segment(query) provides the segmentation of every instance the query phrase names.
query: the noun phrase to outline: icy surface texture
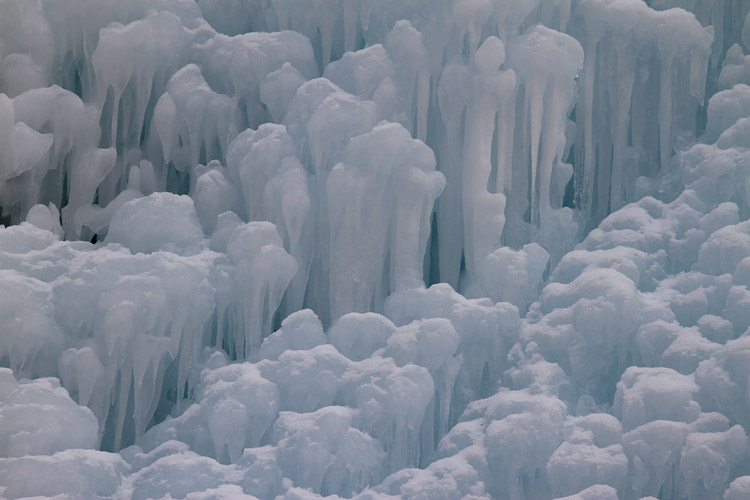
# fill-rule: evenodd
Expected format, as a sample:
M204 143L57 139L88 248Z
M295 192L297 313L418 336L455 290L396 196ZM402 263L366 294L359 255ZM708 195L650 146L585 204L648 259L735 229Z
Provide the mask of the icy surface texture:
M478 500L737 500L750 498L750 6L749 0L0 0L0 498Z

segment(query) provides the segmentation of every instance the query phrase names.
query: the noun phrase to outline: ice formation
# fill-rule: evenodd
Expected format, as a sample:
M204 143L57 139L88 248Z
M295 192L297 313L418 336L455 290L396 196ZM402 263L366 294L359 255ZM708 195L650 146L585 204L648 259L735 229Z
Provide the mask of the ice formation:
M739 500L750 496L750 1L706 0L0 0L0 496L4 498L478 500Z

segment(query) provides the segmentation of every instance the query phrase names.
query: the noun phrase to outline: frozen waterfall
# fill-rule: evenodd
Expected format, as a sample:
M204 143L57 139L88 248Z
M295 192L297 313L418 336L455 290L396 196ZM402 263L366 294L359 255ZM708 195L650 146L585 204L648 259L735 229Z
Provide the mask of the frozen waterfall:
M342 500L750 500L750 0L0 0L0 498Z

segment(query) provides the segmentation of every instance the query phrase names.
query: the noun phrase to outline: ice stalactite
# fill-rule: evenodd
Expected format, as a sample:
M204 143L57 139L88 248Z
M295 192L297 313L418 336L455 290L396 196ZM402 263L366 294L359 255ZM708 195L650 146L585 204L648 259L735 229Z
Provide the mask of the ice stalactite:
M300 2L296 0L270 0L278 22L278 29L283 30L293 30L302 34L311 40L317 40L320 44L320 60L321 68L325 68L331 60L334 47L334 35L341 31L334 31L341 0L316 0L312 2ZM342 47L338 46L336 52L338 56L343 54ZM344 42L342 40L336 40L337 45Z
M260 83L260 90L259 97L263 104L267 107L273 121L277 123L281 123L285 115L289 105L299 87L307 81L304 75L297 70L291 63L284 63L281 68L268 74L264 80Z
M362 101L342 90L328 80L323 78L313 80L301 86L291 103L284 121L297 147L298 157L311 177L310 188L313 205L315 239L306 295L306 304L318 313L324 324L330 324L330 289L329 284L330 248L329 215L327 181L331 169L336 164L349 141L352 137L370 132L376 122L376 105L370 101Z
M528 219L534 235L541 227L541 233L571 232L570 215L559 212L565 187L572 173L564 158L569 114L576 97L576 79L583 66L584 55L581 45L572 37L539 25L514 40L510 50L509 65L516 73L523 97L519 105L520 111L517 123L521 124L520 150L516 151L529 179L526 197L521 192L521 200L529 199ZM524 223L518 219L520 210L516 206L511 213L511 223L518 229ZM513 197L514 204L519 204L517 195ZM526 179L519 179L522 187ZM543 246L549 246L549 242L544 241Z
M275 176L270 179L263 193L263 201L266 211L275 222L282 238L285 247L298 264L298 271L287 289L285 301L281 304L280 311L282 316L287 316L293 312L301 309L305 298L313 250L313 228L312 205L309 176L302 165L296 157L289 157L283 159Z
M198 216L205 234L213 234L216 229L219 219L225 212L232 212L235 218L237 213L242 213L241 195L227 169L219 161L215 160L205 165L196 165L191 172L191 186L189 195L193 198ZM136 171L140 179L143 169L143 165L131 168L131 177Z
M68 200L62 211L64 228L72 235L78 236L73 227L73 216L78 207L93 202L97 187L112 167L105 162L95 165L90 161L96 155L114 156L114 150L108 152L95 148L99 133L94 110L84 105L78 96L57 86L30 90L14 98L4 117L15 121L20 135L4 150L13 155L13 149L26 148L26 152L19 156L19 152L14 153L22 164L19 171L0 182L0 191L4 191L2 207L7 213L14 204L18 216L22 216L35 204L42 200L48 200L56 205L62 205L64 200ZM43 151L34 146L33 136L41 132L45 136L49 135L54 141ZM18 183L23 180L25 185L22 189ZM12 218L10 222L19 222Z
M482 33L485 24L492 14L493 6L491 0L458 0L453 5L452 14L456 29L461 41L465 41L463 49L470 54L475 53L481 43Z
M694 114L683 119L679 110L673 110L676 101L692 110L696 110L696 104L704 105L708 60L710 56L710 48L713 41L713 34L702 27L693 15L681 9L671 9L660 13L657 29L656 41L662 59L660 81L660 139L660 159L662 167L667 165L673 153L673 142L679 130L673 130L679 127L694 135L697 133ZM686 79L679 83L673 81L674 74ZM695 99L692 103L687 99L691 97Z
M200 347L200 339L213 307L210 289L200 271L184 263L163 264L162 277L157 273L131 274L131 279L120 283L107 283L107 278L114 269L106 269L95 261L82 262L81 269L68 280L63 280L55 286L55 303L62 304L69 300L70 296L94 296L92 313L82 320L63 315L60 319L65 326L80 335L84 341L80 346L91 350L74 350L60 360L65 385L76 389L82 403L88 404L100 420L100 433L105 433L104 446L117 449L135 436L125 429L131 425L135 435L141 435L150 423L162 394L162 383L172 391L185 391L185 380ZM99 372L92 387L87 388L82 378L75 375L73 368L84 362ZM147 256L136 257L120 254L117 269L132 265L149 266L149 261L162 258ZM176 268L169 269L174 264L181 270L181 282L166 283L166 279ZM177 359L179 367L172 378L165 378L167 367ZM170 322L161 321L157 313L168 309L173 316ZM142 299L136 302L125 298L130 294L132 299L134 292ZM178 295L174 286L185 287ZM103 266L110 268L114 265L110 263ZM132 400L127 396L132 391Z
M296 156L296 146L284 125L265 124L256 131L249 129L236 137L231 144L227 157L229 174L240 184L245 205L244 210L248 221L269 221L274 223L283 241L284 246L298 264L299 268L287 294L287 299L282 309L284 316L302 308L307 284L314 242L312 230L314 224L308 174Z
M628 140L630 125L630 111L633 86L635 82L637 58L636 53L626 35L618 34L613 35L614 55L614 69L609 75L618 75L607 77L617 81L610 83L612 89L609 96L610 100L609 105L612 117L612 149L610 183L610 209L616 209L625 205L628 200L628 195L632 195L626 187L634 184L635 165L628 164ZM636 153L631 151L631 159Z
M0 91L12 98L30 89L47 86L52 83L52 71L55 61L54 32L45 18L41 2L7 1L0 3L3 14L0 24ZM25 36L30 32L35 33L34 37Z
M231 36L256 31L269 31L269 25L267 15L271 0L233 0L229 2L222 0L198 0L197 3L204 18L219 32Z
M13 213L27 212L35 203L38 198L41 181L45 171L40 172L35 167L49 151L53 144L54 138L53 134L41 134L22 122L15 123L14 102L4 94L0 94L0 190L3 194L2 211L9 216ZM14 190L14 184L19 184Z
M507 50L509 62L504 66L517 72L514 79L505 71L505 82L487 86L496 93L495 103L482 102L475 88L473 98L463 97L472 70L457 64L447 65L440 74L436 94L443 125L437 147L439 168L448 178L447 188L438 205L438 240L440 260L440 279L457 286L463 249L469 283L479 275L479 268L486 257L503 243L517 245L527 244L540 224L569 226L569 215L549 218L552 209L561 207L563 194L571 168L565 162L570 105L575 99L575 82L583 56L580 45L565 35L539 25L518 38L517 33L527 20L539 16L565 22L567 7L562 5L545 12L537 12L538 2L513 2L492 14L493 23L502 37L508 39L508 48L501 51L491 43L471 56L473 61L478 61L482 51L493 57L499 53L500 60L491 71L497 71ZM550 47L556 47L556 56L534 66L531 46L547 36ZM503 207L486 210L473 209L480 188L496 201L503 197ZM488 167L483 175L472 179L466 162L483 163ZM480 214L493 213L497 221L471 221L471 211ZM464 235L462 243L455 240L456 217L463 219ZM475 10L463 13L457 3L453 13L463 19ZM477 113L487 115L482 126L475 125ZM456 215L454 198L461 200L462 214ZM530 203L529 216L525 215L525 203ZM496 37L489 37L483 43L496 40L503 45ZM484 130L490 135L479 142ZM452 209L441 209L445 201ZM482 238L482 242L475 241L474 233ZM516 101L522 98L526 104L518 105ZM503 228L509 225L510 232L506 235ZM468 35L471 40L471 28L467 25ZM474 224L482 230L472 230ZM455 139L456 133L464 139Z
M598 44L603 35L603 29L598 23L587 21L589 16L599 18L603 3L592 2L592 6L582 11L583 21L586 31L584 53L584 65L582 78L579 80L582 91L579 90L579 97L576 115L582 141L578 141L577 148L583 150L582 159L576 166L575 180L576 186L575 191L576 205L590 211L592 202L595 164L593 126L594 89L596 74L596 65L598 54Z
M441 119L440 135L442 139L437 150L438 168L446 178L446 188L437 203L437 212L439 271L441 281L448 283L458 289L462 255L464 246L461 176L462 153L464 130L464 114L468 101L461 90L471 85L471 77L467 66L452 63L443 70L437 90L437 99Z
M413 140L404 128L396 124L382 124L375 127L372 132L352 139L343 154L342 162L333 167L327 179L328 211L330 226L330 283L331 317L336 319L349 311L364 312L371 310L381 310L384 299L393 290L423 286L422 273L422 261L430 229L432 206L445 184L443 176L435 170L434 154L420 141ZM384 284L381 275L389 276L389 281ZM387 212L385 217L374 217Z
M428 66L428 57L422 34L414 28L410 21L402 20L396 23L386 39L385 48L394 68L394 78L398 85L402 103L400 107L407 115L399 121L412 132L412 136L422 141L426 141L428 112L430 99L430 76Z
M448 318L459 334L460 342L454 358L444 367L458 370L455 381L456 386L464 389L453 392L448 402L449 407L440 406L434 420L434 429L439 437L443 435L456 423L470 401L486 396L495 382L500 379L505 368L509 351L518 338L519 322L518 308L508 303L494 304L486 299L467 299L445 284L438 284L426 289L414 289L398 291L390 296L385 302L385 313L398 326L410 325L419 318ZM442 394L446 394L444 387L439 389ZM446 370L446 376L453 372Z
M274 225L268 222L252 222L245 224L240 224L231 232L227 244L227 252L232 263L236 266L234 273L233 327L229 330L235 333L233 339L229 339L230 352L237 358L245 358L255 349L260 346L262 339L272 332L274 315L283 298L285 291L297 272L298 266L295 260L284 250L282 241Z
M11 105L4 110L3 118L14 122L11 142L4 147L6 165L3 179L0 183L1 198L0 209L10 215L11 207L16 215L10 219L13 224L19 222L14 217L24 216L33 205L43 200L59 205L67 203L63 208L64 227L72 230L72 215L78 207L93 200L97 187L111 167L102 164L102 168L95 167L86 159L103 151L95 148L98 132L93 109L86 107L77 95L56 86L46 88L29 90L11 100L5 99ZM52 138L52 144L41 143L34 138Z
M102 30L101 38L91 58L97 81L97 102L106 145L117 148L118 158L117 166L104 183L98 195L105 204L114 197L126 174L125 165L138 162L143 157L163 156L163 161L153 165L164 189L168 181L170 168L184 173L200 162L205 163L213 159L224 159L227 143L236 133L249 125L256 126L270 118L261 103L260 89L269 74L280 71L286 63L297 78L276 77L290 82L292 87L277 96L275 91L266 94L279 121L283 116L284 104L302 82L318 74L309 41L297 33L250 33L231 37L217 33L203 22L192 28L185 27L178 16L166 11L158 11L143 19L124 26L114 25ZM114 57L122 61L118 66L109 63ZM200 121L188 120L187 116L200 116ZM190 94L193 88L201 88L200 94ZM172 190L180 190L180 185L169 185ZM153 28L154 24L162 25L160 29Z
M695 114L704 97L708 61L711 51L712 35L688 12L678 8L657 12L638 0L619 2L597 0L583 0L572 14L571 31L585 46L584 72L579 84L576 117L579 129L576 147L575 203L597 222L611 211L621 207L635 196L635 180L639 175L656 172L667 164L672 155L675 138L684 133L697 134ZM644 118L658 109L658 129L652 131L652 119Z
M125 168L127 164L141 159L140 148L145 125L150 123L156 100L162 93L170 77L187 62L190 36L178 17L168 12L160 12L126 25L112 25L101 31L100 40L90 58L96 78L96 104L102 129L101 146L117 148L118 164L99 188L100 202L107 203L116 196L126 175ZM119 64L112 64L115 59Z
M166 12L158 12L144 19L125 25L113 25L101 31L99 42L91 57L97 85L96 93L98 110L104 115L101 119L109 136L104 138L112 147L120 143L120 148L139 146L148 104L152 99L152 91L158 96L172 74L183 65L186 60L189 39L187 31L177 16ZM172 61L167 65L162 64L166 60ZM119 116L121 110L127 115ZM111 64L116 59L119 64Z
M72 229L72 217L78 208L93 201L98 186L113 166L106 164L94 165L89 161L90 157L99 154L114 156L114 150L105 153L96 148L99 135L99 130L94 110L84 104L78 96L57 86L53 86L46 89L37 89L26 92L14 99L14 107L17 121L25 123L37 131L49 129L54 135L55 140L43 169L55 173L45 180L47 194L54 202L59 203L67 196L67 204L62 211L64 228L68 231ZM64 179L68 177L66 186Z
M540 0L512 0L502 4L498 3L494 3L497 29L500 38L507 41L511 36L516 34L526 19L530 15L539 7Z
M345 91L361 99L373 102L376 106L378 120L384 120L397 121L397 114L400 110L395 82L394 66L382 44L377 44L358 51L345 54L342 58L328 65L323 73L323 77L328 79Z
M572 0L553 0L551 1L542 1L540 5L539 19L543 25L561 32L566 32L568 23L570 19L572 7Z
M658 10L667 10L675 8L681 8L693 13L698 21L704 26L709 26L713 28L714 40L711 50L711 54L708 64L708 86L713 87L720 71L722 59L730 47L737 43L742 43L744 30L743 25L750 10L750 3L746 0L734 0L730 2L718 0L651 0L647 2L651 8ZM746 43L745 47L750 48Z
M168 81L165 90L156 103L153 114L153 121L150 128L153 141L159 143L163 158L163 164L158 172L161 186L166 187L168 167L172 166L180 173L189 172L194 165L225 157L229 141L237 132L237 125L233 115L234 107L231 97L213 91L202 76L200 68L194 64L189 64L175 73Z
M267 76L283 67L286 62L299 72L306 81L320 75L310 42L304 35L290 31L272 33L254 32L230 37L222 34L198 32L198 38L192 48L193 61L200 66L205 79L214 91L232 97L238 109L241 130L248 127L255 128L269 119L268 111L263 108L260 96L260 88Z

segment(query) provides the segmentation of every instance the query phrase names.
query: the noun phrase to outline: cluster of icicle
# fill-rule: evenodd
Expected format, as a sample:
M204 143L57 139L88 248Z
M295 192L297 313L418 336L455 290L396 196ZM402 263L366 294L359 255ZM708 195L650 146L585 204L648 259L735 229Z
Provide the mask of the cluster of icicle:
M715 38L694 15L682 9L654 10L640 0L389 0L263 0L240 2L169 0L0 0L0 209L3 223L34 221L69 239L122 244L128 251L112 250L122 269L101 264L84 246L55 246L73 274L36 276L46 284L31 284L40 305L52 296L59 310L74 310L68 298L86 296L97 305L85 318L39 310L56 341L35 352L8 344L1 353L17 373L44 375L42 367L60 351L59 369L95 411L115 450L121 445L128 410L135 422L134 436L142 436L170 389L179 400L202 346L219 346L233 358L249 358L282 318L304 307L312 308L326 327L349 312L383 312L388 296L441 281L471 297L512 300L523 309L531 302L525 289L509 291L497 274L507 271L507 247L521 248L541 281L548 253L553 265L576 244L580 233L654 187L641 177L656 175L676 150L697 135ZM159 269L183 274L182 284L162 279ZM702 22L719 19L715 9L698 12ZM123 301L137 292L143 301ZM160 196L165 191L189 196Z

